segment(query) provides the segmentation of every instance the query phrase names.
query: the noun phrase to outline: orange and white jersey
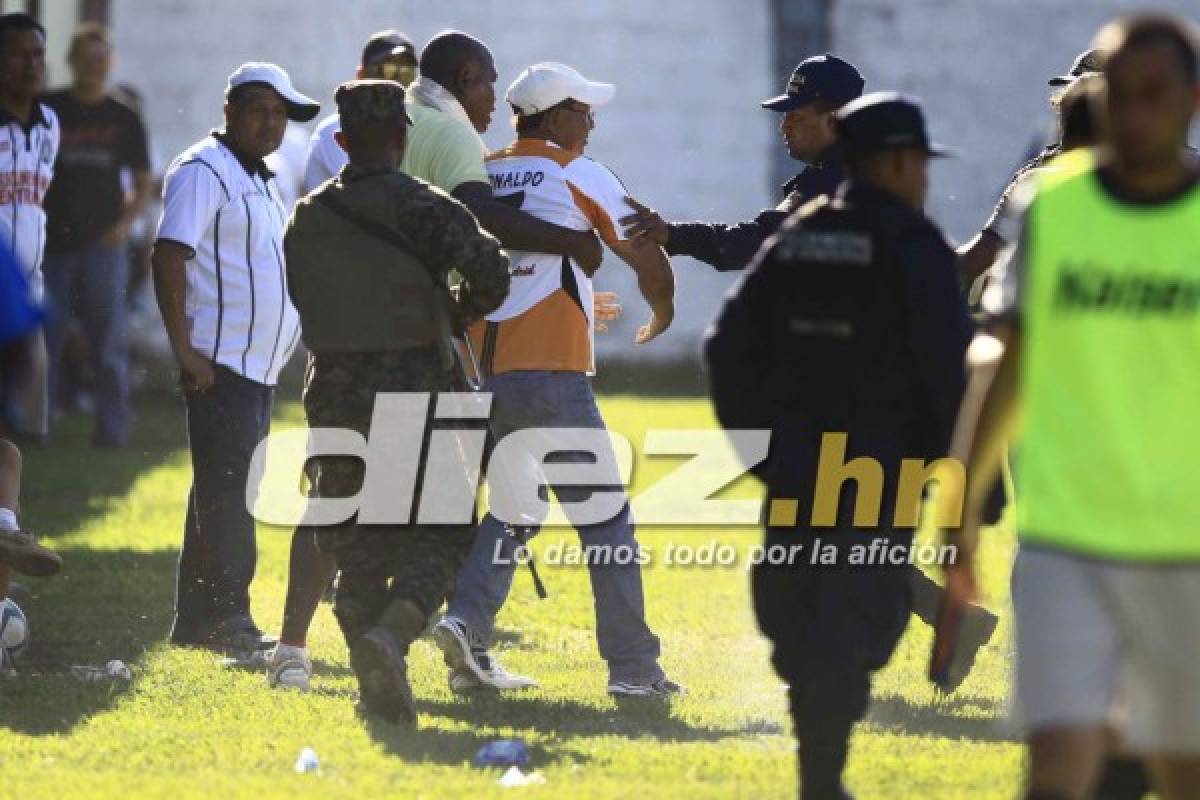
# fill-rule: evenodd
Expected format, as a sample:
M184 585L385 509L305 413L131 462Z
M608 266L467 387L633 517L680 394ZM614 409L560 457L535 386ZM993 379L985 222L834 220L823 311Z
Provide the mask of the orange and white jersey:
M484 376L515 370L560 370L594 374L593 321L593 290L590 278L568 258L562 255L509 250L511 282L509 294L501 306L470 329ZM622 238L615 221L629 210L624 201L627 191L618 178L604 165L543 140L523 138L486 158L486 164L495 197L545 221L576 230L594 230L608 245Z

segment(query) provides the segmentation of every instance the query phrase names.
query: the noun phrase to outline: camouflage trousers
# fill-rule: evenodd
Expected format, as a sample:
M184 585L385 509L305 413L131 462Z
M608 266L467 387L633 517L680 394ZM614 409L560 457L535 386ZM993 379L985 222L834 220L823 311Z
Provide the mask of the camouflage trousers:
M335 555L340 576L333 610L348 643L377 623L384 610L394 601L411 601L427 618L440 608L474 539L474 525L360 524L356 516L341 524L316 529L320 548ZM374 353L345 353L310 355L303 397L308 426L351 429L368 438L377 392L466 391L466 386L458 372L445 370L436 347ZM351 497L361 489L365 472L363 460L348 456L320 456L307 465L312 497ZM422 496L419 481L413 498ZM422 453L430 435L427 426Z

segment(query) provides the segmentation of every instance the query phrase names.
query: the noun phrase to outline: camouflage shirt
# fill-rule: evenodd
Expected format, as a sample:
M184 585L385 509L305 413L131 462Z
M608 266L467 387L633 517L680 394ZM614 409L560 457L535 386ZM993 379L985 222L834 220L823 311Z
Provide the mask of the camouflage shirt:
M409 240L415 253L430 270L440 285L450 285L452 275L459 279L457 289L458 311L463 321L469 322L482 317L499 306L507 296L510 280L508 260L496 239L480 228L475 218L464 205L440 189L396 170L393 179L411 185L411 191L404 191L402 199L395 205L390 226ZM363 179L393 171L385 169L363 169L348 163L337 178L347 187Z

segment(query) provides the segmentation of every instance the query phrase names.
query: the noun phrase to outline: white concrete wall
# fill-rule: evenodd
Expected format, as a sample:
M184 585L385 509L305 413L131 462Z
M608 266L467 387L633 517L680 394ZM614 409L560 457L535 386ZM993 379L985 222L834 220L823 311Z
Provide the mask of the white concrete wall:
M47 31L47 78L52 86L69 81L70 76L66 61L66 53L70 38L78 22L79 3L65 0L53 0L42 3L42 23ZM5 11L16 10L14 2L6 3Z
M895 89L922 97L935 137L962 150L960 157L939 162L933 173L930 210L953 238L968 238L985 222L996 196L1035 139L1046 136L1052 121L1046 79L1065 72L1077 54L1086 48L1097 29L1114 16L1148 6L1200 18L1200 4L1195 0L1156 0L1152 4L1109 0L835 0L833 25L834 51L855 63L866 77L868 91Z
M588 153L610 165L639 197L672 218L737 220L753 213L771 199L767 155L774 142L770 116L756 104L777 86L770 72L767 3L682 0L595 0L551 3L531 0L181 0L113 0L112 17L118 57L118 78L139 85L146 98L150 129L167 159L220 123L221 94L227 75L239 62L252 59L277 61L289 71L299 88L330 105L333 87L353 74L364 38L380 28L397 27L407 32L420 47L437 31L454 27L481 37L491 46L498 65L500 94L524 66L542 60L568 61L587 75L618 84L616 100L600 112ZM728 279L688 259L676 260L680 302L675 331L634 355L674 357L694 355L703 329L715 314ZM597 288L618 288L627 310L627 320L599 341L605 352L633 353L632 334L646 313L627 268L613 259L597 277ZM513 136L509 118L501 105L486 139L491 146L502 146Z
M301 89L329 104L335 84L352 76L363 40L376 29L398 26L421 46L437 31L452 26L480 36L491 45L499 65L501 93L525 64L547 59L571 62L589 75L618 84L616 101L600 113L589 153L611 165L635 193L673 219L741 220L778 200L778 187L770 185L768 156L781 147L774 114L758 109L757 101L778 91L786 76L770 74L772 36L766 0L371 0L113 0L112 15L118 54L118 77L143 88L157 149L168 158L220 122L221 93L227 74L241 61L266 58L286 66ZM952 237L963 240L981 225L1013 168L1050 122L1045 79L1066 69L1104 20L1141 4L1113 0L835 0L833 14L834 51L859 65L870 89L899 89L924 98L935 136L962 149L962 157L936 165L930 210ZM633 351L630 341L645 312L627 269L617 262L607 264L597 279L598 288L618 288L628 310L625 323L599 339L602 359L616 353L641 358L695 356L701 333L716 312L729 279L689 259L675 259L680 309L674 331L651 346ZM495 147L512 136L507 115L499 112L486 138ZM1200 17L1196 0L1156 0L1158 6Z

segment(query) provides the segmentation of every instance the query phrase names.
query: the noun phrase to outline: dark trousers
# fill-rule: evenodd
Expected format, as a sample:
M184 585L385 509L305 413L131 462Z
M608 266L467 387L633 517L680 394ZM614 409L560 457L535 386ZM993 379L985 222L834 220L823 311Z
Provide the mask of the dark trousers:
M756 565L752 578L755 611L761 629L773 645L772 663L778 675L789 684L789 703L797 741L802 799L827 800L845 797L841 783L852 727L864 716L869 699L871 673L887 664L904 630L911 607L909 566L863 566L810 564L813 536L771 531L766 546L805 544L797 564L774 566ZM823 544L838 543L844 562L850 542L868 544L872 537L862 532L830 530L821 536ZM893 543L910 540L906 534L891 532L883 535Z
M193 483L189 496L178 574L174 639L188 640L200 637L217 625L240 617L250 624L249 589L256 565L255 521L247 507L247 482L252 453L268 432L275 389L246 378L222 366L217 366L214 384L202 392L185 390L188 435L193 471Z
M51 406L61 400L63 347L66 328L72 314L78 314L92 352L96 375L95 396L96 440L108 444L122 444L127 440L129 424L129 344L127 296L129 265L128 247L124 246L114 248L95 242L77 251L47 256L44 268L47 294L55 307L45 328L50 368L49 389Z

